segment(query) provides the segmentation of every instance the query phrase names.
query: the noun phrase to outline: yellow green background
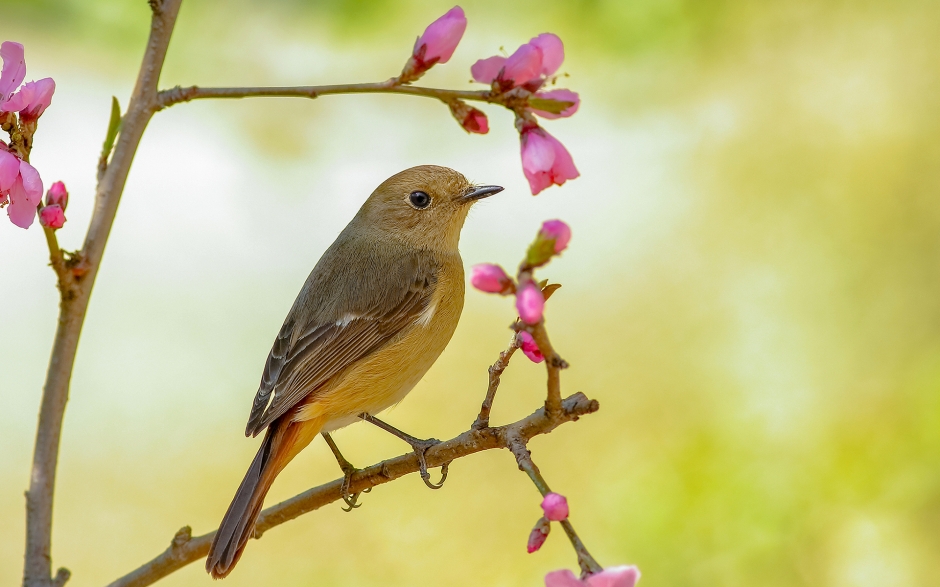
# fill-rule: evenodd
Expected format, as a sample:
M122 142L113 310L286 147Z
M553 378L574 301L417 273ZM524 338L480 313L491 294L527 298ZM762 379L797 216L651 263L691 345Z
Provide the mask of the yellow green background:
M514 267L542 220L562 217L575 231L569 250L540 274L563 284L546 311L552 339L572 367L562 375L565 394L581 391L601 402L601 411L531 443L534 457L554 489L568 496L574 524L601 564L639 564L645 587L940 586L940 58L940 5L931 1L468 0L466 36L450 63L434 68L421 83L464 90L472 63L549 30L563 37L567 55L560 84L582 94L578 115L544 125L571 150L583 177L532 199L522 174L511 113L489 106L491 133L467 136L438 102L396 95L204 102L176 106L154 117L137 155L93 297L79 351L62 440L53 542L54 567L68 566L75 587L105 584L161 552L185 523L198 535L215 528L257 447L241 433L269 346L307 272L378 182L403 168L427 162L455 167L474 181L504 185L508 190L476 207L463 232L464 263L491 261ZM491 451L455 462L445 488L432 493L415 476L375 489L351 515L332 505L273 530L251 545L226 585L539 585L547 571L576 565L559 528L539 553L525 554L526 536L540 514L537 492L506 451ZM452 6L441 2L214 2L186 0L171 45L162 85L279 85L381 81L397 73L424 26ZM64 179L72 194L62 246L78 249L93 206L94 170L113 94L126 104L148 31L145 1L1 1L0 38L25 43L29 79L54 76L57 95L41 121L32 160L47 183ZM20 581L24 534L24 504L40 391L56 320L57 297L40 230L23 231L2 220L0 229L0 585ZM486 368L510 339L511 300L468 291L464 317L448 350L389 421L416 435L448 438L469 427L486 389ZM506 374L494 411L495 424L530 414L544 396L544 370L518 356ZM269 497L269 504L338 476L326 445L317 440L284 472ZM405 452L404 444L371 427L355 425L335 435L350 461L363 466ZM163 586L211 584L198 562L165 580Z

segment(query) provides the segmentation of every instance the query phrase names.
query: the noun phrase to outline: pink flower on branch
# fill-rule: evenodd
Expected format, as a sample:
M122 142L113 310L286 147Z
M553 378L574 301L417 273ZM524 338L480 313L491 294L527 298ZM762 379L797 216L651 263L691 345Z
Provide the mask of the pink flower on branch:
M470 68L473 79L479 83L496 84L503 92L515 87L533 85L532 92L543 84L546 76L550 76L556 72L564 60L563 44L559 37L551 33L543 33L521 46L509 57L495 56L478 61Z
M526 331L521 331L518 335L520 339L520 348L527 358L528 358L535 363L540 363L544 361L544 357L534 339L530 333Z
M566 498L562 495L552 492L545 495L540 505L545 513L545 517L549 520L558 522L567 519L569 514L569 510Z
M60 206L55 204L43 207L40 211L40 224L45 227L53 229L58 229L62 227L66 220L63 210Z
M486 134L489 130L487 117L483 112L470 106L466 103L460 100L455 100L448 103L452 114L458 122L467 132L479 134Z
M526 324L533 325L539 323L542 318L545 304L543 296L538 287L532 282L528 282L522 288L518 290L516 297L516 307L520 317Z
M470 282L478 290L488 293L511 293L514 287L513 281L499 265L493 264L486 263L473 265Z
M445 14L429 25L421 36L416 41L412 55L403 70L400 80L404 83L416 80L435 64L449 61L466 30L467 22L463 9L459 6L455 6Z
M625 566L609 567L582 580L575 576L573 572L567 569L550 572L545 576L545 587L634 587L641 576L637 566Z
M570 154L558 140L538 126L531 125L523 128L520 135L521 143L521 155L524 173L529 183L532 194L536 195L551 185L563 185L567 180L576 178L580 175L574 164Z
M51 103L52 97L55 90L55 81L51 78L44 78L37 81L27 82L10 98L0 106L0 111L9 112L19 112L22 120L28 122L37 120Z

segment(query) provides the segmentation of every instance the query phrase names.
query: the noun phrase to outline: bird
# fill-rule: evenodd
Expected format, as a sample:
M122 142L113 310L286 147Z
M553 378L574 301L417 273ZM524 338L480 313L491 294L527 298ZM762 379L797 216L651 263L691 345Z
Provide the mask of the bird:
M207 557L206 568L213 578L224 578L233 570L254 530L265 496L279 472L319 434L323 433L348 476L348 470L327 433L363 419L374 420L374 415L400 402L422 378L444 350L455 331L464 303L464 270L458 247L461 230L472 204L503 190L501 186L472 184L460 173L444 166L424 165L400 171L378 186L316 264L306 280L277 335L266 360L247 423L245 436L265 436L215 535ZM427 475L419 445L412 442L423 466L422 475Z

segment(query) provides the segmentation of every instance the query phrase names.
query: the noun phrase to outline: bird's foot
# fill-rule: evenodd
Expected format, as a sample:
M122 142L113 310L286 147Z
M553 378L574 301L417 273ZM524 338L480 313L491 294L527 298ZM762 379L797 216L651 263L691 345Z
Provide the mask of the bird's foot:
M417 438L402 431L367 413L362 413L359 417L383 429L404 441L410 445L417 456L419 467L419 472L422 479L426 486L432 489L440 489L443 485L447 477L449 462L445 462L441 467L442 478L437 484L431 482L426 459L426 454L427 450L440 443L440 440L433 438L423 440Z
M337 462L344 474L343 484L341 486L341 497L348 507L341 508L346 512L349 512L356 508L361 507L362 504L357 503L361 493L367 493L371 491L371 487L366 489L361 492L350 493L351 480L353 475L360 470L351 464L341 453L329 434L327 433L321 433L336 458Z

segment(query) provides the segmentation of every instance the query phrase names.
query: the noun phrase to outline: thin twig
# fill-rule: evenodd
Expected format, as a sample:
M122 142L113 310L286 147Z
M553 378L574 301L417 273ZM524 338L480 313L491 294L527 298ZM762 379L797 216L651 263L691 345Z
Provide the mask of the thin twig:
M501 352L498 359L488 370L488 386L486 396L482 404L479 415L471 426L471 430L480 430L489 426L491 408L499 385L502 374L508 366L512 356L519 347L520 342L517 334L514 334L511 342L509 346L505 351Z
M452 439L433 446L425 455L428 466L435 467L485 450L510 447L510 438L525 442L537 435L549 433L562 424L576 420L581 416L597 411L599 407L597 400L590 400L580 392L564 400L561 411L553 416L541 407L526 418L508 425L480 430L469 430ZM111 583L108 587L145 587L187 565L206 556L215 531L190 539L190 528L186 527L179 531L168 549L139 568ZM329 483L316 487L262 511L255 528L255 538L259 538L267 530L341 499L344 478L340 478ZM358 492L386 483L419 470L418 458L413 451L360 470L351 476L348 491Z
M531 453L527 447L528 439L510 432L508 440L510 450L514 456L520 469L528 475L543 497L552 491L531 457ZM565 519L560 522L566 533L576 553L579 565L583 577L603 570L590 553L577 534L569 520Z
M111 162L97 187L95 207L82 251L78 257L82 264L82 275L74 280L75 286L63 289L57 328L42 396L27 501L27 534L23 581L24 587L60 587L68 579L68 572L61 568L54 579L51 575L51 537L53 502L58 454L65 409L68 398L70 380L80 335L92 289L134 155L146 126L156 109L157 86L170 38L182 0L151 0L152 19L149 40L121 132Z
M432 88L399 84L395 77L384 82L310 86L274 87L205 87L193 86L185 87L177 86L171 89L160 91L158 98L159 110L183 102L200 99L235 99L253 97L299 97L312 99L326 95L374 93L388 93L421 96L437 99L446 102L458 100L482 101L510 105L521 98L521 92L494 94L491 90L471 91L463 91Z

